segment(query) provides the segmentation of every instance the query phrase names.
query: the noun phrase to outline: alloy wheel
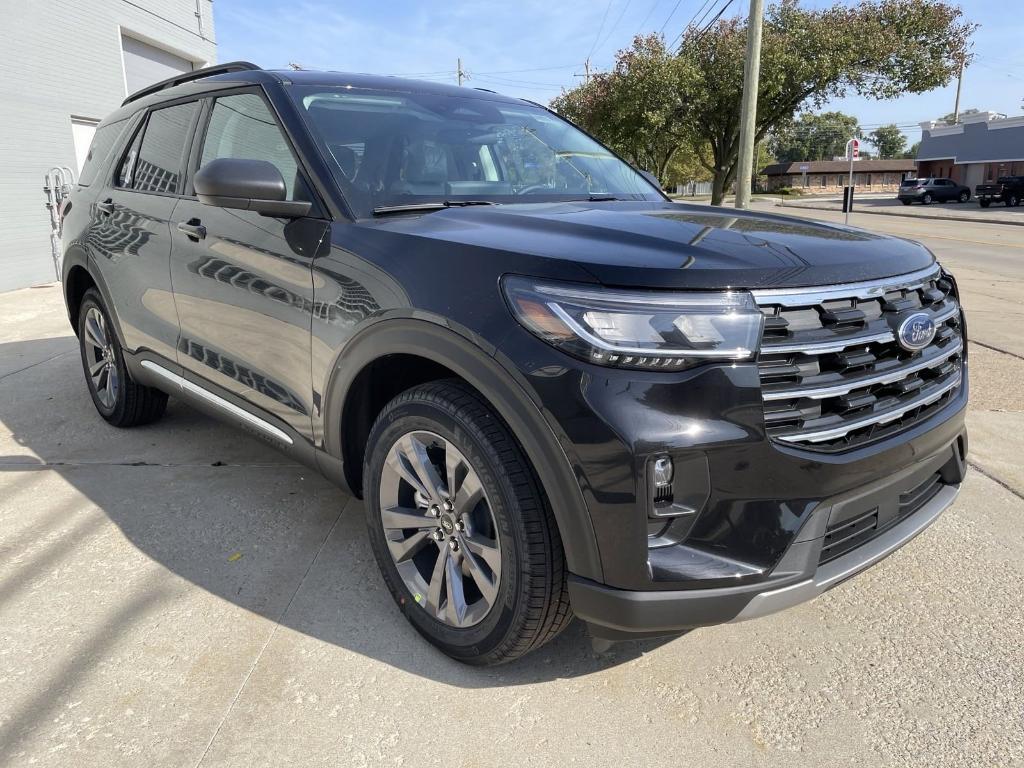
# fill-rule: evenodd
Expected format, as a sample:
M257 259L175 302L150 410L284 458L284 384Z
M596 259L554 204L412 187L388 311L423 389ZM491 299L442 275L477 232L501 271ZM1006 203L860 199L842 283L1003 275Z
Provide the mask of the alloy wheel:
M103 313L97 307L91 307L86 314L83 343L86 349L87 370L96 396L104 408L112 409L117 401L120 388L120 380L113 345L113 336L109 330Z
M380 514L386 542L397 571L416 602L435 619L455 628L471 627L484 619L496 602L501 579L501 550L495 520L487 494L476 471L458 448L448 440L428 431L414 431L401 436L392 446L382 469L380 483Z

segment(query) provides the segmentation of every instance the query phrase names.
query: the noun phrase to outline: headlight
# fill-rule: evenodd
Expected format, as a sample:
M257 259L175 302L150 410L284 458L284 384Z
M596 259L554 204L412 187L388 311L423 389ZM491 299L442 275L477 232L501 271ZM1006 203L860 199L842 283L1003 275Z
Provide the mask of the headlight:
M763 316L750 293L735 291L711 292L662 292L613 290L509 276L503 280L503 288L513 313L522 325L545 341L577 357L597 364L629 368L678 370L694 363L712 360L744 360L753 358L761 336Z

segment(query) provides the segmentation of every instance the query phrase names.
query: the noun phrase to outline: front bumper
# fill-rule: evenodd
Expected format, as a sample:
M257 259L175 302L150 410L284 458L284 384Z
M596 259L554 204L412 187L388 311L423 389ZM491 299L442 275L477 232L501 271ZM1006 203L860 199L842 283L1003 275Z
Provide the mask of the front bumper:
M593 636L614 640L673 634L697 627L758 618L812 599L884 559L929 526L953 502L959 492L966 465L963 442L957 441L944 453L921 462L879 482L820 504L813 512L776 568L764 582L739 586L665 591L637 591L616 589L571 575L568 589L575 614L589 625ZM830 519L849 519L865 509L878 509L937 473L940 479L937 490L920 506L856 548L819 565Z

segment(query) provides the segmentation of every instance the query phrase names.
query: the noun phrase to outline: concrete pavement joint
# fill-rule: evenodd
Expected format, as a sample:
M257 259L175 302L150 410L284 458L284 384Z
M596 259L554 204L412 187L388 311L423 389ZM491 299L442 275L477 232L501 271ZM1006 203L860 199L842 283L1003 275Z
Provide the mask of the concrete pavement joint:
M26 461L0 461L0 467L23 469L44 469L60 467L149 467L170 468L179 467L186 468L219 467L232 468L305 468L296 463L231 463L219 462L197 463L184 463L134 462L107 462L99 461L95 462L77 461L32 462Z
M222 728L259 663L264 653L271 643L293 603L341 519L348 504L344 504L341 508L327 533L324 537L284 608L277 618L271 631L254 659L243 680L214 731L207 745L194 768L199 768L205 760Z
M968 461L968 466L995 483L1019 499L1024 501L1024 495L1020 492L999 478L985 470L982 466L971 461Z
M77 351L77 349L70 349L56 354L48 358L31 364L19 369L0 375L0 381L9 377L46 363Z
M969 344L973 344L1019 359L1024 360L1024 356L1000 348L977 340L972 338L973 339L969 339Z

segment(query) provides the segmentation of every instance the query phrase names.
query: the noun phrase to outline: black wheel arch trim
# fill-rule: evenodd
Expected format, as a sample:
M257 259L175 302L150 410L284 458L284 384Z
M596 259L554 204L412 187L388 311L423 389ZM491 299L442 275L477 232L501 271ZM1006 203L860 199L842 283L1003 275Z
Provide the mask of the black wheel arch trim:
M586 504L569 460L549 423L516 372L501 364L482 344L475 343L450 328L427 319L394 318L375 322L365 327L347 343L331 369L322 400L321 416L324 427L324 453L336 460L343 460L343 437L342 418L350 388L365 368L386 355L403 354L427 357L452 371L480 393L505 421L520 444L538 475L558 525L569 570L586 578L602 581L602 570L597 541Z

